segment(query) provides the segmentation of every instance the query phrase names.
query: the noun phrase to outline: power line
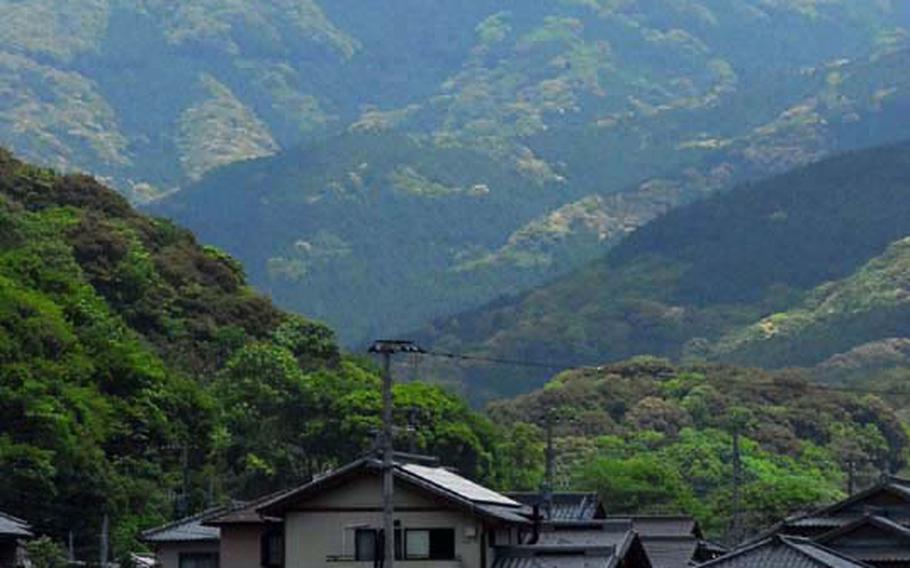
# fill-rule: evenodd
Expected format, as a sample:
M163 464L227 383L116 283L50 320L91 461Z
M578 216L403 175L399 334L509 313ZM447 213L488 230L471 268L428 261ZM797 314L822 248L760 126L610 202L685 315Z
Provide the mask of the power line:
M474 362L496 365L535 368L563 371L573 370L602 372L609 368L610 364L594 366L590 365L580 365L568 363L551 363L522 359L503 358L435 351L425 351L422 355L455 361ZM791 384L764 382L729 381L725 383L748 387L792 390L813 390L848 393L880 395L910 397L910 389L905 390L874 389L841 385L827 385L809 382L801 384Z

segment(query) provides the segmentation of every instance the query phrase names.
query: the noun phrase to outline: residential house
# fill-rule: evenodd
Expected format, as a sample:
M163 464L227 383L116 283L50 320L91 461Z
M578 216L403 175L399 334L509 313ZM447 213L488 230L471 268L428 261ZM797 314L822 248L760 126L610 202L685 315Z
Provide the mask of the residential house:
M563 531L589 530L610 521L631 523L631 528L639 536L653 568L676 568L713 559L726 552L724 548L705 540L700 527L694 518L684 515L608 515L606 509L596 493L572 492L553 493L549 506L543 503L540 493L508 493L509 496L529 506L537 506L544 519L544 525Z
M217 527L220 533L220 543L219 548L220 568L282 568L284 560L283 519L276 517L265 516L256 510L264 504L276 500L285 492L279 492L250 502L239 503L225 511L208 519L203 523L208 526Z
M629 522L622 526L601 524L588 535L576 534L570 539L545 528L534 508L475 483L444 467L398 459L394 465L395 492L394 543L396 558L411 568L544 568L551 566L569 566L581 568L651 568L640 542ZM373 458L365 458L317 479L258 508L259 514L282 519L284 525L284 568L352 568L378 562L382 554L382 536L381 461Z
M789 518L772 528L772 533L805 536L830 548L871 565L883 568L910 566L910 480L890 475L877 484L836 503L811 512Z
M162 568L219 568L220 528L204 524L207 520L212 519L228 511L230 507L216 507L162 526L145 531L141 534L141 539L152 547L158 564Z
M0 512L0 568L17 568L25 564L25 555L23 546L23 542L33 536L31 528L27 522L6 513Z
M774 535L735 550L708 562L700 564L698 568L871 568L866 564L850 558L805 538L780 535Z

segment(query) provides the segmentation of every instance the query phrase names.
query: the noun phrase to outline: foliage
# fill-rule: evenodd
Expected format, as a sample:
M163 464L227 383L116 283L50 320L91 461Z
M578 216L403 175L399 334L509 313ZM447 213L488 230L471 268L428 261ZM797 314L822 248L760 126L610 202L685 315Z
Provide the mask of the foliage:
M25 548L30 564L36 568L63 568L68 565L68 561L63 546L46 536L43 536L26 542Z
M487 412L507 432L506 439L523 440L540 455L541 430L527 423L528 419L542 425L546 414L557 408L560 419L554 428L557 453L557 486L564 488L597 490L612 514L687 513L694 515L713 536L722 537L732 518L733 432L738 429L742 468L741 507L747 528L755 532L794 512L828 503L842 497L847 485L847 468L855 470L858 488L876 482L882 473L897 471L905 465L908 439L893 411L876 398L851 395L814 386L807 376L714 365L675 366L657 359L643 358L592 370L571 371L555 377L545 388L512 400L492 403ZM609 415L610 422L595 430L584 417L594 414ZM523 456L510 454L506 459L520 465Z
M61 541L73 530L79 556L94 555L103 514L110 515L113 554L119 558L136 549L139 531L178 515L192 512L229 497L253 497L306 480L315 474L361 455L371 447L380 415L379 382L371 366L342 355L330 329L307 319L282 313L247 287L241 265L216 249L199 246L191 234L169 222L136 214L122 197L85 176L62 176L26 165L0 150L0 478L0 508L26 517L39 531ZM499 471L496 460L497 430L459 398L437 388L415 383L396 387L400 408L415 409L420 418L416 449L446 456L448 462L479 478L493 481ZM403 427L410 416L404 409L396 418Z

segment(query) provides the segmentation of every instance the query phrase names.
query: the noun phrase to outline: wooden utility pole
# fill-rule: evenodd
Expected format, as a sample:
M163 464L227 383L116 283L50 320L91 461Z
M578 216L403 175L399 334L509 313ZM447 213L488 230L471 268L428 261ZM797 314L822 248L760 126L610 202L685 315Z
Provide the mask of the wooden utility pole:
M552 519L553 498L554 484L555 452L553 438L553 429L555 417L552 410L548 410L546 417L546 441L545 464L545 477L542 494L542 499L545 513L548 520Z
M393 499L394 495L393 430L393 404L392 391L393 381L391 371L392 356L399 353L409 353L418 354L423 352L413 343L408 341L394 340L378 340L370 347L369 352L380 356L382 360L382 433L381 437L382 455L382 492L383 512L384 556L383 568L394 568L394 510Z
M109 550L109 515L105 513L102 520L102 525L100 539L100 568L107 568L108 564Z
M731 538L732 544L737 545L742 537L742 520L741 499L742 469L739 434L739 425L735 424L733 431L733 454L732 458L733 466L733 492L732 499L733 515L731 531Z

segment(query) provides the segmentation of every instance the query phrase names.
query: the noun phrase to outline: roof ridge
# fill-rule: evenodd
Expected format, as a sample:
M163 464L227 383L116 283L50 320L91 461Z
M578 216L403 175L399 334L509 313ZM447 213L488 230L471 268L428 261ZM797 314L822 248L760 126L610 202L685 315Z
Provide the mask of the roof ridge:
M11 521L22 525L29 526L31 525L27 521L23 519L10 514L0 510L0 517L3 517Z
M225 512L229 509L230 505L222 504L223 505L214 506L194 514L175 520L163 525L145 530L140 534L143 538L189 523L196 521L201 521L208 517L213 517L221 512Z

